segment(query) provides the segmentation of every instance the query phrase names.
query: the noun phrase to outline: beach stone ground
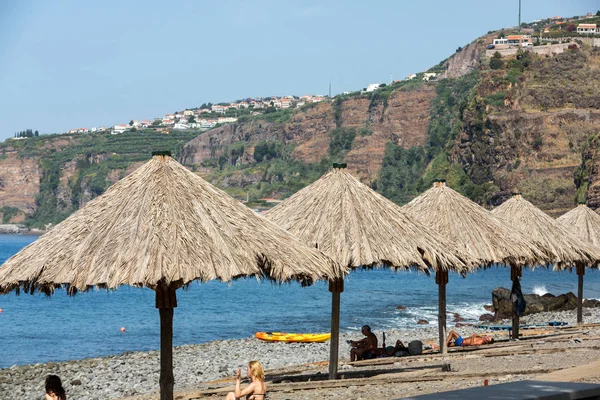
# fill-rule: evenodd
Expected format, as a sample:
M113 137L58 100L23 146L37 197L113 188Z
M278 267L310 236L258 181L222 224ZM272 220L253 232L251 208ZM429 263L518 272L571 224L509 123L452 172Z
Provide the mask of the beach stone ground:
M61 377L70 399L85 400L104 400L151 393L158 389L159 373L159 351L144 352L129 352L116 356L52 363L17 366L0 370L0 399L5 400L39 399L43 397L43 385L46 374L55 374ZM260 360L266 370L275 371L284 367L329 360L329 342L308 344L266 343L253 338L216 341L203 344L174 347L175 391L190 390L205 386L209 382L233 376L238 366L244 369L249 360ZM382 398L394 398L421 393L427 393L481 384L475 381L459 380L448 381L389 385L373 387L363 386L321 391L306 391L299 393L272 393L271 399L343 398L364 399ZM513 368L518 364L521 370L533 372L557 365L568 367L599 359L600 351L579 352L566 358L563 353L506 357L497 360L492 357L477 362L467 360L454 362L452 367L462 371L482 371L486 369ZM388 344L393 344L398 338L406 342L417 339L426 344L437 343L438 330L435 324L414 329L398 330L386 330ZM562 312L542 313L523 317L520 322L532 324L553 321L564 321L574 325L576 321L575 310ZM341 333L340 338L340 360L348 361L350 348L345 340L361 338L359 333ZM584 309L584 323L600 322L600 308ZM468 326L462 326L456 329L464 336L488 331ZM590 340L566 344L573 347L589 345ZM497 379L526 379L528 375ZM381 331L373 330L381 339ZM545 346L561 346L549 343ZM450 330L454 325L448 324Z

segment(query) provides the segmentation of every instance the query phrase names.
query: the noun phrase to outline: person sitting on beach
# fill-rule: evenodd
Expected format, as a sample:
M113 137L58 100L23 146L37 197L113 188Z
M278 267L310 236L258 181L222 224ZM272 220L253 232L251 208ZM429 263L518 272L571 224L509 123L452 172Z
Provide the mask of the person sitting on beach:
M378 340L375 334L372 333L369 325L364 325L361 330L362 334L366 337L358 341L350 341L350 344L352 347L350 355L351 361L363 360L372 359L377 356Z
M249 361L247 369L247 375L250 379L250 385L242 390L240 386L241 380L241 369L238 368L237 373L235 391L227 393L226 400L237 400L244 396L245 396L247 400L266 400L267 388L264 380L265 378L263 368L259 361Z
M66 394L62 384L61 380L58 376L54 375L47 375L45 382L45 400L67 400Z
M490 344L494 342L493 338L490 336L481 336L477 334L473 334L471 337L465 338L461 337L455 330L451 330L447 339L447 344L449 347L454 346L477 346L481 345Z

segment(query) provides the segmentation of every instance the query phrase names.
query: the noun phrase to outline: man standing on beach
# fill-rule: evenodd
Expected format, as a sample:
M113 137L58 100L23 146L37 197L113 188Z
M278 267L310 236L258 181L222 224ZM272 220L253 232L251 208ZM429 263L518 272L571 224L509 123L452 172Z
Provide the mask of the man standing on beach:
M351 353L350 352L351 361L362 360L370 359L375 358L378 345L378 340L375 334L372 333L369 325L364 325L361 330L365 338L358 341L350 341L350 345L352 346Z

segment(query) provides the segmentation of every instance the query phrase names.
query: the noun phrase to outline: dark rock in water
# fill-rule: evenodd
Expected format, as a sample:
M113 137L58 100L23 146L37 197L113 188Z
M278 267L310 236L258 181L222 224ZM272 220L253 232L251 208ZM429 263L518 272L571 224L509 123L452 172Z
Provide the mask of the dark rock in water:
M458 314L455 313L454 316L453 322L461 322L465 320L465 319Z
M405 310L406 308L405 306L399 305L396 307L396 310Z
M494 312L494 308L493 305L484 305L483 307L486 311L493 312Z
M419 319L417 322L418 325L425 325L430 323L428 321L423 319Z
M542 296L535 294L528 294L524 295L526 306L525 312L521 315L527 315L542 312L571 310L577 308L577 298L572 292L557 296L547 293ZM512 314L512 303L510 297L510 290L505 288L496 288L492 293L493 306L496 319L502 319L511 318Z
M587 308L591 308L600 307L600 300L594 299L585 299L582 304L583 307Z
M486 313L487 314L484 314L479 317L479 321L494 321L495 319L494 315Z

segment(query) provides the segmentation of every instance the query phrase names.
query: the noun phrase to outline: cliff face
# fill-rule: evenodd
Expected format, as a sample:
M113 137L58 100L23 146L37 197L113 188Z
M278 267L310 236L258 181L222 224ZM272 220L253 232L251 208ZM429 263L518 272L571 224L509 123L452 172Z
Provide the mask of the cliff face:
M27 213L32 213L35 209L35 200L36 196L39 192L40 174L38 163L36 159L19 159L15 148L7 148L0 160L0 206L15 207Z
M464 165L467 172L477 182L493 181L500 189L490 205L498 205L515 191L519 191L528 199L553 216L560 215L574 206L576 188L574 174L581 164L581 144L587 140L588 133L600 128L599 112L588 110L565 110L550 112L527 112L513 110L499 115L490 115L485 120L486 129L484 134L473 137L468 129L462 133L455 146L454 155L457 161Z
M448 78L452 79L461 77L472 72L478 68L483 49L480 43L471 43L463 48L463 49L448 59L447 70L441 75L441 79Z
M260 140L269 141L279 140L285 143L294 145L293 157L308 163L319 162L327 153L329 142L328 133L336 127L333 115L331 103L318 103L314 106L305 111L294 114L288 122L278 123L253 119L244 123L239 123L228 125L211 130L200 135L186 144L183 149L180 159L184 165L197 165L201 166L209 160L218 158L224 155L228 147L238 143L247 143L248 151L238 158L227 161L233 165L253 163L252 152L252 145ZM211 168L204 168L205 172Z
M352 129L356 134L352 145L345 158L349 168L367 181L375 180L382 163L386 143L394 143L406 148L423 145L427 139L430 101L436 96L435 83L422 84L410 89L403 88L392 91L385 100L363 97L349 98L337 104L330 102L319 103L312 107L295 113L288 122L276 123L260 120L252 120L222 127L203 133L185 145L180 160L187 165L195 165L198 170L208 172L212 169L206 166L208 161L213 160L225 155L228 148L238 143L246 143L244 154L234 160L228 159L229 163L233 165L251 164L255 162L253 158L253 146L259 141L280 141L287 145L294 146L290 157L305 163L318 163L329 155L330 132L337 128ZM339 113L338 121L335 113Z
M138 133L120 137L108 134L80 135L47 135L19 140L7 140L0 145L0 221L15 223L27 222L35 227L42 227L47 224L55 224L103 192L108 186L132 172L143 162L149 159L153 150L171 149L176 151L194 136L188 133L175 133L168 135L150 133Z
M513 68L505 76L503 71L489 71L480 77L473 99L465 111L463 129L454 145L453 158L462 165L475 183L493 182L498 189L491 201L491 205L498 205L513 191L520 191L528 199L551 215L557 216L571 209L575 203L577 190L584 182L577 182L576 176L584 157L584 164L590 166L589 183L591 206L596 205L600 184L595 165L595 153L587 150L591 139L600 132L600 68L600 51L592 49L590 53L579 50L570 51L551 58L542 57L512 61ZM585 191L579 196L581 200L585 199ZM590 163L585 160L591 157L594 161Z
M427 134L429 119L429 109L431 101L436 96L435 87L432 83L413 90L399 90L391 94L387 102L387 107L378 107L369 113L365 100L353 107L350 103L344 111L342 119L349 126L359 127L366 124L372 131L372 135L355 138L355 145L346 156L349 168L353 169L361 176L371 181L376 179L382 164L386 143L393 143L404 148L424 145L427 140ZM346 114L351 114L347 119ZM348 110L352 108L352 114Z

